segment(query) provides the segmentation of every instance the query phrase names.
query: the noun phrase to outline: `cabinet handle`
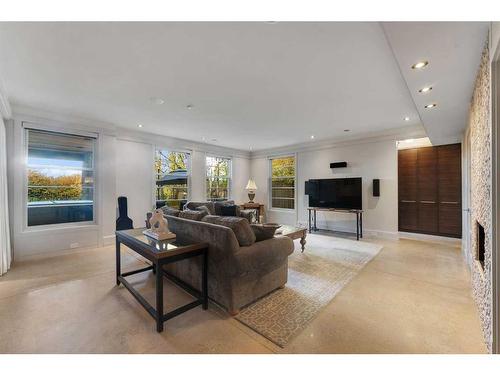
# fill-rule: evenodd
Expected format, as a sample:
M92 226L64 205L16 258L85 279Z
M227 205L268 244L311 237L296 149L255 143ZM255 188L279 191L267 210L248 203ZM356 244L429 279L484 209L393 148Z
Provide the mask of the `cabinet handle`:
M414 203L417 201L411 200L401 200L401 202L406 203Z
M419 202L421 203L430 204L434 204L437 202L433 201L422 200L422 201Z
M458 204L458 202L454 201L443 201L440 203L445 204Z

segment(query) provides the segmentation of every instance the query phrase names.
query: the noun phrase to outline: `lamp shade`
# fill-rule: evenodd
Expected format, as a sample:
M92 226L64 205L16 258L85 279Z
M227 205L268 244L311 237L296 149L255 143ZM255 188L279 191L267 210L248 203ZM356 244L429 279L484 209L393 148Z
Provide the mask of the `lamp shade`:
M254 180L253 179L249 179L245 189L248 190L257 190L257 187Z

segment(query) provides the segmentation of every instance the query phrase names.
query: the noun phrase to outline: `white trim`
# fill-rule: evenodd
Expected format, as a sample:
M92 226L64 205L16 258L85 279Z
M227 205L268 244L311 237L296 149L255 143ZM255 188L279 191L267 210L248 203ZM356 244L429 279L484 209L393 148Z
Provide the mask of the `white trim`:
M99 176L96 165L96 160L99 156L98 150L99 146L99 134L79 131L69 128L63 128L58 124L54 126L37 124L32 122L27 122L21 121L23 162L22 169L22 185L23 193L21 201L22 203L22 222L21 233L25 234L29 233L60 229L65 230L75 228L81 228L98 227L100 220L98 220L99 214L100 193L99 182ZM94 176L93 195L93 221L73 222L32 226L28 226L28 203L27 199L28 193L27 158L28 150L28 130L41 130L68 135L83 136L93 139L92 171Z
M12 110L2 81L0 77L0 117L2 117L6 119L10 119L12 116Z
M115 244L115 240L116 236L114 235L109 235L107 236L103 236L102 239L102 244L103 246L107 246Z
M324 140L306 142L288 146L259 150L252 152L249 158L254 159L266 157L278 157L282 155L288 155L301 152L308 152L332 148L346 146L370 143L378 142L388 140L392 140L396 141L411 138L420 138L427 137L425 130L421 125L410 126L376 132L366 133L360 136L342 137L337 137Z

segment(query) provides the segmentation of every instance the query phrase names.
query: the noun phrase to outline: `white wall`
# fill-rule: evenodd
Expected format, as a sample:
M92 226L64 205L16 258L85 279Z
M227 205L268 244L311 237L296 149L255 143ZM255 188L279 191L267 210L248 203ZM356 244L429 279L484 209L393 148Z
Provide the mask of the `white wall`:
M307 224L307 217L308 197L304 193L304 184L307 179L322 178L363 177L363 227L366 233L395 236L398 230L397 175L397 151L396 142L392 140L382 141L338 146L317 150L308 150L296 152L297 176L297 207L296 211L272 210L267 209L267 220L288 224L302 223ZM268 191L269 163L266 157L252 158L251 171L258 187L256 198L258 202L263 202L268 206ZM317 216L319 228L339 230L351 232L355 231L355 216L348 214L318 212ZM372 179L380 179L380 186L381 196L377 198L372 196ZM344 161L348 162L348 167L340 169L330 169L329 164L335 161Z
M128 197L128 215L134 222L135 227L143 227L146 213L152 209L154 204L154 180L153 165L155 148L159 147L174 150L184 150L191 152L191 170L190 191L192 200L205 200L205 154L218 155L233 158L233 177L231 194L238 204L247 200L245 186L249 177L250 166L249 153L247 152L139 132L129 131L114 127L110 128L86 123L78 123L60 116L51 118L20 114L14 114L14 119L6 123L8 151L9 204L10 210L12 239L15 258L34 254L64 250L73 248L113 244L114 240L115 223L117 212L117 197L123 195ZM35 123L49 129L61 131L89 131L98 134L96 158L96 223L91 225L79 225L62 228L58 227L40 229L24 228L24 172L25 168L22 121Z

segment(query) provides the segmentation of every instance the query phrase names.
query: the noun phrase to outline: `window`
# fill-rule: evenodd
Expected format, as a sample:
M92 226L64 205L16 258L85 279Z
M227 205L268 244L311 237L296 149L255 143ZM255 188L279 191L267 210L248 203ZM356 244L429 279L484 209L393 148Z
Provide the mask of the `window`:
M58 133L54 132L30 129L26 129L27 161L27 223L29 227L33 226L79 222L94 222L94 148L96 139L91 137Z
M156 203L158 208L165 205L179 209L187 200L189 196L189 185L190 153L161 150L156 150L155 161L155 167L156 183L155 187L156 193Z
M225 200L229 199L230 195L231 171L231 159L227 158L207 156L206 159L206 195L208 200L214 201Z
M291 157L275 158L270 160L271 166L271 182L270 186L271 190L271 201L270 203L272 208L291 209L295 209L295 159L292 155Z

